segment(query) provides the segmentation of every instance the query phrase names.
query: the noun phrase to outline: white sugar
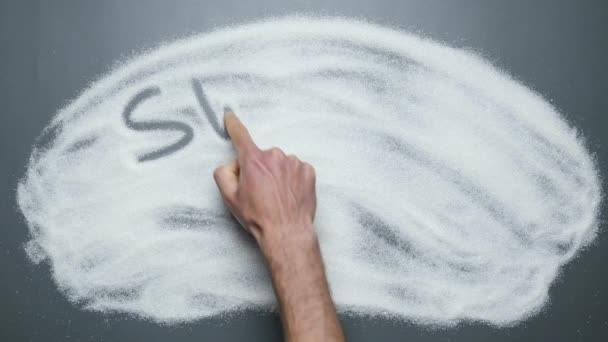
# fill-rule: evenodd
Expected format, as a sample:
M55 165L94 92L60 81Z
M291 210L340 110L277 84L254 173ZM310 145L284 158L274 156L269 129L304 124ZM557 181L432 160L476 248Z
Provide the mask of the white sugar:
M234 223L223 206L212 177L213 168L234 158L232 146L214 129L193 89L193 82L198 81L219 123L224 104L232 105L261 147L279 146L316 166L318 177L318 208L316 225L334 298L342 312L390 315L427 324L449 325L462 320L480 320L496 325L510 325L538 311L548 299L548 290L562 266L595 237L600 193L596 169L580 138L548 102L477 56L409 34L350 20L292 17L237 27L186 39L136 57L97 82L59 113L34 149L28 169L18 188L18 202L33 235L26 248L35 263L47 259L57 284L73 302L93 310L130 313L162 322L188 321L247 308L270 308L275 302L266 269L253 241ZM191 127L191 141L186 141L186 129L140 130L127 127L124 112L129 102L148 88L158 92L137 103L130 115L132 122L174 121ZM137 158L179 142L186 142L174 151L140 163Z

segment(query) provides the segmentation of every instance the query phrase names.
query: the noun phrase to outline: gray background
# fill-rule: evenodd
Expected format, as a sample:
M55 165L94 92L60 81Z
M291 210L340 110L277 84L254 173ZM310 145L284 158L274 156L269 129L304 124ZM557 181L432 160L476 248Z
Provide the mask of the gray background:
M105 315L83 311L66 301L51 280L48 265L32 266L26 261L21 246L27 239L27 228L16 208L14 193L18 178L22 175L33 141L50 120L53 114L84 87L108 71L116 60L166 41L223 26L275 15L301 13L352 16L417 32L452 45L474 49L543 95L568 115L567 119L587 137L588 147L596 156L603 175L608 169L608 91L606 65L608 46L608 1L590 1L298 1L290 3L282 0L252 1L75 1L5 1L0 4L0 91L1 129L0 160L1 187L0 270L0 341L257 341L277 341L282 338L278 316L252 312L176 326L162 326L122 315ZM562 275L553 285L550 292L551 300L541 313L513 327L500 329L477 323L465 323L453 328L434 329L409 323L360 317L342 317L349 341L608 341L608 279L605 263L608 259L608 225L604 222L597 242L564 267Z

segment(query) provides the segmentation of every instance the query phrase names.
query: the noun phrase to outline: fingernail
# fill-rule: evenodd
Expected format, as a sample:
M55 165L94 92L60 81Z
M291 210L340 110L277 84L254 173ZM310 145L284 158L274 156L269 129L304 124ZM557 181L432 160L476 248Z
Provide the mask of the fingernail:
M227 106L225 106L224 109L224 114L228 113L231 112L229 113L234 113L231 107Z

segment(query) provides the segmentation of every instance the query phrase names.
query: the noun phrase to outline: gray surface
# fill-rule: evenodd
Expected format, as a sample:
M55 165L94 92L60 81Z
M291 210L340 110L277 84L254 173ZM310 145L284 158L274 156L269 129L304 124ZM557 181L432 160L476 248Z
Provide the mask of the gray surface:
M115 61L143 48L150 48L161 42L222 26L269 16L298 12L351 16L415 31L456 46L471 47L545 96L566 113L568 120L586 135L589 149L596 154L603 174L608 170L608 93L606 61L608 49L608 1L598 1L345 1L258 1L254 4L244 0L196 1L75 1L5 1L0 4L0 100L2 113L0 172L2 176L0 258L0 341L216 341L280 341L280 325L277 316L250 312L227 318L205 320L181 326L166 327L129 317L85 312L67 302L53 283L47 266L35 267L26 262L21 246L27 238L27 229L16 209L14 190L29 156L31 144L56 111L91 81L102 75ZM434 330L412 324L360 317L342 318L349 341L608 341L608 279L605 263L608 258L608 225L604 222L602 232L594 245L565 267L562 275L551 288L551 301L541 313L511 328L499 329L476 323L466 323L453 328Z

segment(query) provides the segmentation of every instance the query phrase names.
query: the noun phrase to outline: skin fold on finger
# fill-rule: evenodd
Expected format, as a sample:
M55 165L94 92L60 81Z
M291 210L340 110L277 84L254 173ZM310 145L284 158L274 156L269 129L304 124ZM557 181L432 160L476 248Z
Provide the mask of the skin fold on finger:
M230 204L235 202L236 197L236 193L238 189L238 179L239 171L238 164L234 161L228 164L218 167L214 172L214 179L223 198L225 203L230 206Z

